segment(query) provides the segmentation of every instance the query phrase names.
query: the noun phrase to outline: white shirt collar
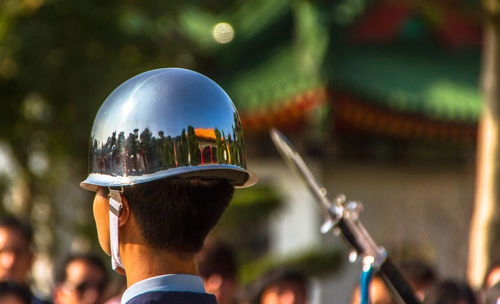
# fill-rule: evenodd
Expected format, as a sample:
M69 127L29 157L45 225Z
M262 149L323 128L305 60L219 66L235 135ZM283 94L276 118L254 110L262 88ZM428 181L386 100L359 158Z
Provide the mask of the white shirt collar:
M138 282L126 289L121 299L121 304L124 304L133 298L141 294L156 291L179 291L201 293L205 293L203 281L199 276L184 274L170 274L168 275L163 275L149 278Z

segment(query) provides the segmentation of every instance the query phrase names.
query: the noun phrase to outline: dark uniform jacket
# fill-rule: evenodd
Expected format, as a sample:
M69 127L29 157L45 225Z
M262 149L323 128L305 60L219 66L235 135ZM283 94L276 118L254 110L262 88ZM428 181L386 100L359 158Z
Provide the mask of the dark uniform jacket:
M217 304L215 296L211 294L202 293L184 292L162 291L152 291L154 292L149 292L136 296L129 300L126 304L154 304L158 303L175 304Z

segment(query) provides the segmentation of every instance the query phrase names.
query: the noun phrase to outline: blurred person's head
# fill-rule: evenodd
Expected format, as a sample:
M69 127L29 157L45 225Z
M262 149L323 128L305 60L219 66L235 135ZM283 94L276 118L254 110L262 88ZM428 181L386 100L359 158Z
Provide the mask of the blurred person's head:
M199 274L203 279L206 291L215 295L218 303L221 304L229 304L233 302L237 291L236 266L233 250L228 245L208 238L201 251L197 256Z
M54 291L54 304L81 304L102 303L105 289L108 281L108 276L107 271L103 263L99 257L93 254L75 254L67 257L56 274L56 285Z
M484 294L483 302L481 303L488 304L495 304L500 303L500 282L497 282L497 283L485 290L484 289Z
M497 262L492 263L486 272L485 277L483 281L483 290L485 290L496 284L496 283L500 281L500 261L495 261Z
M422 304L475 304L477 301L474 293L470 287L466 282L458 280L445 280L438 283L433 287L429 291Z
M33 231L29 223L20 220L14 217L8 216L0 218L0 281L11 280L21 284L26 284L28 276L33 260L33 250L32 245L33 235Z
M302 272L292 269L283 267L281 268L277 268L270 271L263 275L257 282L258 290L257 296L255 302L259 304L304 304L308 303L309 291L309 280Z
M13 281L2 281L0 284L0 303L11 304L31 304L31 294L29 290L25 285L21 285Z
M370 281L369 290L370 304L395 304L395 301L393 299L389 290L382 279L378 274L375 274ZM352 297L351 303L356 304L360 303L360 287L358 283L354 290Z
M420 260L416 259L412 259L404 262L400 264L400 269L403 275L408 281L412 288L417 298L422 301L429 290L436 283L437 279L437 275L435 269L428 264Z
M484 291L484 301L481 303L488 304L495 304L500 303L500 282L498 282L485 290Z

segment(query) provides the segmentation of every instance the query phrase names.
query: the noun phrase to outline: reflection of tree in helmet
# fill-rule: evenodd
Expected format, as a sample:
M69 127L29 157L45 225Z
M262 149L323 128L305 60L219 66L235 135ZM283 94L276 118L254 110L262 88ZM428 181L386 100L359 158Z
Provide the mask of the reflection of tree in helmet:
M138 129L134 129L132 134L130 132L126 142L126 148L128 155L126 155L127 159L126 164L126 170L125 174L127 175L129 174L133 175L138 169L136 162L138 149Z
M196 136L194 127L191 125L188 126L187 138L188 148L190 159L190 165L197 165L201 163L201 154L199 150L199 146L197 136Z
M178 166L180 165L185 166L189 165L189 158L190 158L189 154L189 150L188 146L186 133L185 129L183 129L181 134L182 135L177 137L176 148L177 146L177 152L176 156L178 164Z
M164 132L162 131L158 131L159 138L157 141L157 152L159 156L160 162L160 168L168 168L169 163L169 159L171 159L167 140L164 136Z
M174 144L172 139L171 136L163 137L163 131L160 131L161 143L160 145L161 149L162 164L162 168L166 168L164 169L175 167L175 161Z
M123 175L126 171L125 165L126 155L126 141L125 134L124 132L120 132L118 136L117 143L117 150L118 152L115 159L115 166L117 174Z
M232 138L231 134L228 134L227 137L228 155L229 153L228 159L229 163L230 163L236 160L235 157L237 147L235 147L233 138Z
M152 142L152 135L151 131L147 128L140 134L140 141L139 146L140 148L138 152L139 158L139 162L141 169L145 171L146 172L148 171L150 167L149 163L149 159L152 159L152 151L150 151L150 145Z
M216 128L215 127L214 132L216 139L216 143L217 151L216 149L217 161L220 163L224 163L223 152L224 151L223 146L223 142L221 136L221 134L218 128Z
M223 157L224 163L229 164L231 163L232 159L230 148L231 141L231 137L229 134L226 138L226 136L223 130L222 132L223 144Z
M98 143L96 139L95 138L92 142L91 154L93 154L90 157L93 162L93 164L91 164L92 167L98 169L98 171L96 172L100 173L100 167L98 163L99 163L100 159L100 150L98 147Z
M102 154L104 158L105 167L109 169L110 170L114 170L114 153L116 149L116 132L112 132L112 136L108 137L108 138L102 150Z
M116 158L117 152L116 141L116 137L114 136L114 141L108 154L109 161L109 165L111 170L114 171L116 170ZM113 134L115 135L117 134Z

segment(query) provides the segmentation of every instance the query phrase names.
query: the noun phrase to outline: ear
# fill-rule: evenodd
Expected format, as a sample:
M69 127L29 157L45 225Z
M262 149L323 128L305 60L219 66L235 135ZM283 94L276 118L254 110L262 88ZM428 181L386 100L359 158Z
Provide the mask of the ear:
M119 224L118 222L119 227L123 227L129 222L131 214L130 209L130 205L127 199L124 195L120 193L122 206L119 218Z
M221 275L217 274L211 274L205 281L205 287L208 293L213 293L220 290L221 288L223 279Z

